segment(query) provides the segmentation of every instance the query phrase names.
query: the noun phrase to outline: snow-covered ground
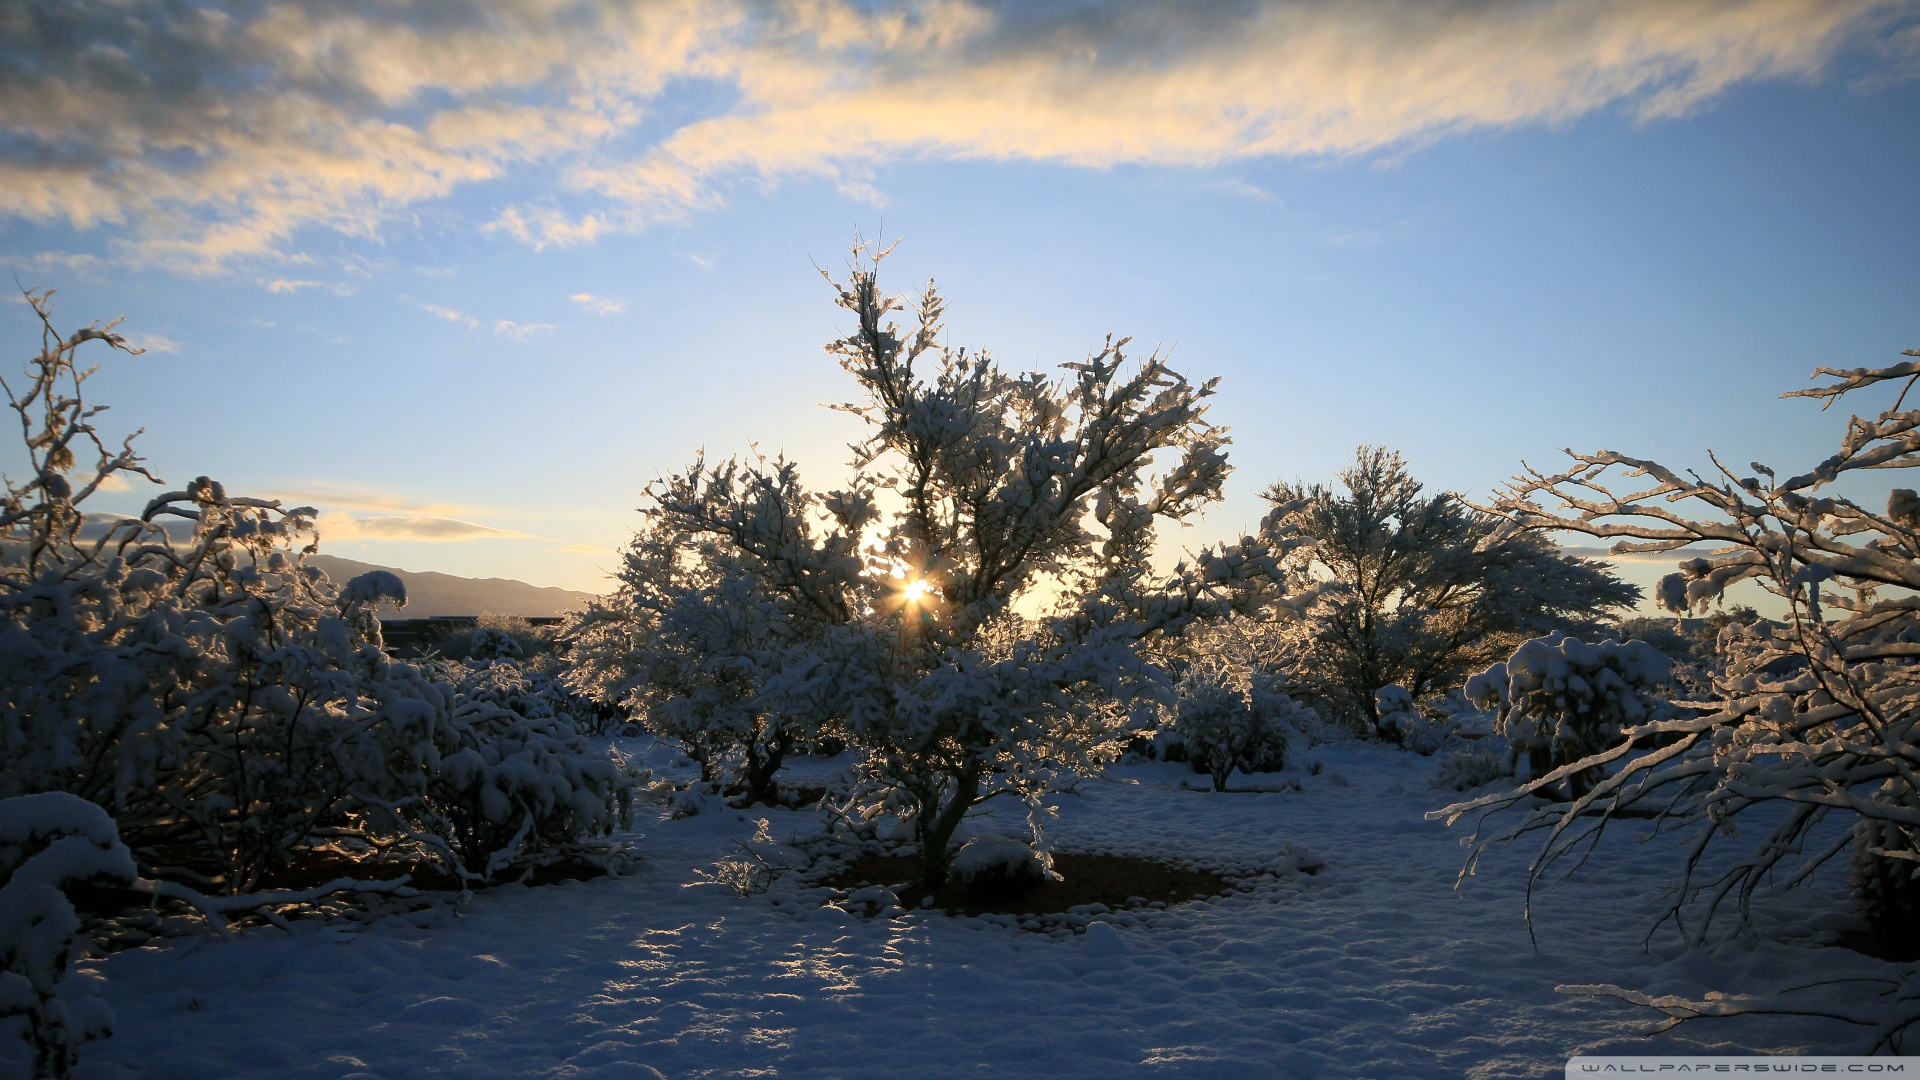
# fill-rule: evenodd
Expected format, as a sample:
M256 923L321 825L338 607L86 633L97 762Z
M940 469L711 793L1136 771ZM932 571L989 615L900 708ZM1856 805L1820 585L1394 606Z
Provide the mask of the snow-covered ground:
M477 894L465 911L390 920L359 932L259 930L232 942L131 950L102 962L120 1031L86 1051L82 1077L671 1077L728 1075L870 1077L1174 1075L1236 1077L1550 1076L1576 1051L1859 1050L1857 1031L1829 1022L1771 1017L1702 1022L1647 1040L1648 1015L1617 1002L1559 996L1555 984L1604 982L1687 995L1888 971L1890 966L1823 943L1836 927L1807 912L1837 907L1832 895L1799 898L1753 942L1688 952L1667 932L1640 944L1676 864L1669 840L1640 845L1622 829L1574 884L1535 897L1536 952L1521 918L1527 849L1496 852L1462 891L1453 889L1462 854L1457 833L1422 816L1449 799L1427 785L1434 760L1375 746L1321 746L1309 752L1325 769L1235 780L1268 787L1297 776L1299 792L1211 794L1183 765L1126 766L1059 799L1052 835L1059 848L1167 855L1222 865L1275 864L1285 844L1325 860L1319 874L1282 873L1246 894L1176 907L1110 930L1059 938L934 913L865 920L820 905L793 881L749 898L698 879L767 817L775 837L806 828L807 814L755 811L646 821L636 844L644 859L629 877Z

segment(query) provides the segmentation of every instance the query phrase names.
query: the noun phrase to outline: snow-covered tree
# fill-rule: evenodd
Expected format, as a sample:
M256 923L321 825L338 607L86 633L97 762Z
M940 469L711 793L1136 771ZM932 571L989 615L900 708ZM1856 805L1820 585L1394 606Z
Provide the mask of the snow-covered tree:
M1382 447L1360 447L1353 464L1339 474L1340 487L1276 483L1264 493L1277 509L1269 520L1315 542L1295 556L1324 581L1309 619L1295 625L1296 668L1340 710L1390 739L1396 731L1380 728L1376 692L1390 684L1405 688L1416 700L1459 687L1468 674L1506 655L1519 641L1553 631L1582 629L1609 610L1636 602L1638 589L1616 579L1601 562L1564 556L1544 535L1498 531L1499 521L1448 494L1426 494L1399 453Z
M777 711L762 694L766 677L780 653L821 628L777 590L771 589L730 550L650 521L623 553L619 590L590 606L570 631L574 684L636 710L650 731L676 741L702 769L702 782L713 782L724 764L736 761L746 803L776 800L776 775L786 757L816 734L820 720L810 713Z
M860 399L842 407L870 425L845 488L816 495L786 460L700 463L651 487L646 511L654 536L687 537L709 564L740 576L732 606L772 605L791 639L760 655L742 648L729 657L741 695L768 716L839 726L864 750L871 779L906 807L923 856L924 886L936 890L947 878L951 839L963 816L984 797L1037 792L1056 770L1092 767L1095 746L1110 733L1115 711L1102 705L1163 686L1162 675L1139 655L1141 640L1200 617L1268 606L1278 600L1282 558L1294 542L1281 531L1203 553L1161 578L1149 566L1155 520L1184 521L1216 499L1226 474L1225 433L1203 418L1213 384L1192 385L1157 355L1132 363L1113 340L1058 378L1005 372L985 354L950 348L943 339L942 300L929 285L906 331L888 319L902 304L881 291L877 274L883 253L870 249L835 296L857 325L828 349L859 385ZM696 646L705 625L689 613L660 619L657 633ZM1012 612L1014 599L1037 587L1054 595L1052 614L1032 621ZM1148 474L1163 450L1173 455L1156 477Z
M1920 863L1920 518L1920 496L1895 487L1879 508L1840 492L1860 488L1868 470L1905 469L1920 464L1920 409L1901 407L1920 371L1920 361L1886 367L1816 371L1831 382L1789 394L1831 404L1846 395L1894 382L1901 391L1886 412L1850 418L1839 451L1802 474L1783 476L1758 463L1740 472L1715 459L1710 478L1611 451L1572 455L1572 467L1552 475L1531 469L1499 493L1492 508L1515 530L1569 530L1616 540L1615 552L1666 552L1704 545L1659 585L1659 601L1677 613L1713 605L1734 582L1753 581L1785 604L1782 622L1731 623L1720 632L1726 667L1713 680L1715 695L1692 712L1624 724L1611 746L1536 778L1515 792L1484 797L1449 808L1451 816L1518 805L1523 815L1489 840L1545 833L1536 872L1584 850L1623 811L1658 810L1667 823L1693 826L1670 916L1681 920L1691 899L1704 900L1704 911L1688 935L1702 941L1717 910L1731 900L1745 922L1750 902L1763 880L1799 882L1852 846L1878 891L1913 889ZM1573 802L1538 807L1526 795L1537 787L1589 769L1599 779ZM1728 863L1703 864L1701 855L1718 838L1741 837L1737 824L1757 818L1746 854ZM1895 913L1913 909L1902 899L1880 905Z

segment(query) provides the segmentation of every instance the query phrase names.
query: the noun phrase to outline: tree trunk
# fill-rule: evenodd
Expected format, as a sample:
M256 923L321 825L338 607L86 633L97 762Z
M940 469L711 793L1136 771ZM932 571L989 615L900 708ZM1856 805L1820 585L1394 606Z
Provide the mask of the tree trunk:
M920 887L928 894L937 893L946 886L952 855L949 845L953 835L968 809L978 801L980 775L976 770L950 776L954 783L950 795L942 806L923 805L915 821L922 859Z
M1227 783L1234 769L1236 755L1230 754L1217 747L1208 755L1207 762L1208 770L1212 778L1215 791L1225 791Z
M746 789L742 806L751 806L757 802L770 806L776 805L778 790L776 776L790 747L788 737L782 733L771 738L749 738L746 748L746 765L743 779Z

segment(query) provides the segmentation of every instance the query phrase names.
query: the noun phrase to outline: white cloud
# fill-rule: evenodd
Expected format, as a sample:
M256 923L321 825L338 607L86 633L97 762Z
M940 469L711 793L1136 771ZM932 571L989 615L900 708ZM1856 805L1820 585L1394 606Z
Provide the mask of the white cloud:
M1267 202L1279 202L1276 196L1261 187L1239 178L1229 178L1209 185L1215 189L1256 201Z
M164 335L152 333L126 335L127 344L131 347L144 352L169 354L181 352L182 344Z
M552 331L558 328L557 324L545 323L522 323L511 320L497 320L486 322L457 310L437 305L413 301L421 309L430 314L474 331L485 330L494 334L509 337L517 341L523 341L532 336Z
M510 337L517 341L523 341L532 336L546 333L558 328L556 324L544 323L520 323L509 320L498 320L491 324L490 331L495 334Z
M341 541L356 540L405 540L435 542L455 542L484 539L538 539L530 534L487 526L453 518L426 516L380 516L358 517L342 512L329 512L319 516L316 523L319 534L325 540Z
M323 483L309 483L302 488L274 491L268 494L286 506L311 505L323 510L317 520L323 536L329 540L411 540L449 542L482 539L538 539L532 534L475 523L469 517L489 513L485 508L444 503L422 502L393 494L349 488Z
M479 320L456 310L437 305L422 303L418 303L419 308L428 313L472 330L480 329L481 324Z
M733 183L815 175L870 200L876 168L903 158L1206 166L1274 156L1348 155L1411 147L1461 132L1563 122L1609 107L1648 121L1683 114L1742 81L1817 77L1841 48L1863 40L1895 78L1914 73L1916 0L1303 0L1172 5L1136 0L1095 5L825 0L550 0L506 5L459 0L328 6L277 0L238 9L74 0L26 7L9 34L33 44L36 63L0 88L0 130L14 149L0 164L0 215L111 232L118 258L208 272L250 260L299 263L298 234L315 228L371 238L395 214L536 163L560 171L566 202L504 208L485 231L537 246L574 244L719 207ZM624 144L671 83L698 79L727 87L726 103L631 151Z
M396 495L343 487L323 482L308 482L304 487L272 491L266 494L288 505L309 504L333 510L367 510L399 515L455 516L478 513L474 507L440 503L422 503Z
M95 254L49 251L35 254L26 260L26 264L38 269L54 269L90 277L97 276L107 265L108 261Z
M626 310L624 302L587 293L573 294L570 299L593 315L606 316L622 313Z

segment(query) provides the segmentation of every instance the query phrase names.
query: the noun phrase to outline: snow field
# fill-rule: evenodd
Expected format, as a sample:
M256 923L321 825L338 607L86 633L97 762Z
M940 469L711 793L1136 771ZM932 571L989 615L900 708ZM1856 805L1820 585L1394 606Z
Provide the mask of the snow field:
M1299 756L1323 763L1323 772L1235 778L1236 786L1298 778L1299 792L1216 794L1182 787L1196 778L1184 765L1128 765L1059 798L1050 836L1060 849L1168 856L1233 872L1270 867L1246 892L1167 909L1084 915L1087 926L1037 933L932 912L866 920L820 904L824 894L789 877L756 898L698 879L766 819L775 838L814 828L815 815L786 811L720 812L645 824L639 868L628 877L478 893L460 916L446 909L378 923L359 933L317 928L250 933L238 942L130 950L98 963L120 1022L114 1039L88 1047L80 1076L100 1080L140 1077L876 1077L1048 1076L1536 1077L1554 1074L1571 1053L1853 1049L1854 1031L1832 1022L1769 1017L1702 1023L1643 1040L1650 1015L1616 1002L1559 996L1555 984L1611 982L1655 992L1699 994L1887 972L1891 966L1822 943L1838 931L1833 896L1802 896L1762 926L1764 940L1689 952L1669 930L1640 945L1676 865L1669 840L1642 846L1622 828L1576 882L1535 896L1536 953L1521 919L1528 849L1496 851L1457 893L1461 832L1421 816L1452 797L1427 787L1434 760L1375 746L1321 746ZM1007 818L979 824L987 832L1012 831L1013 809L992 807ZM1288 865L1315 855L1326 865L1313 875Z

